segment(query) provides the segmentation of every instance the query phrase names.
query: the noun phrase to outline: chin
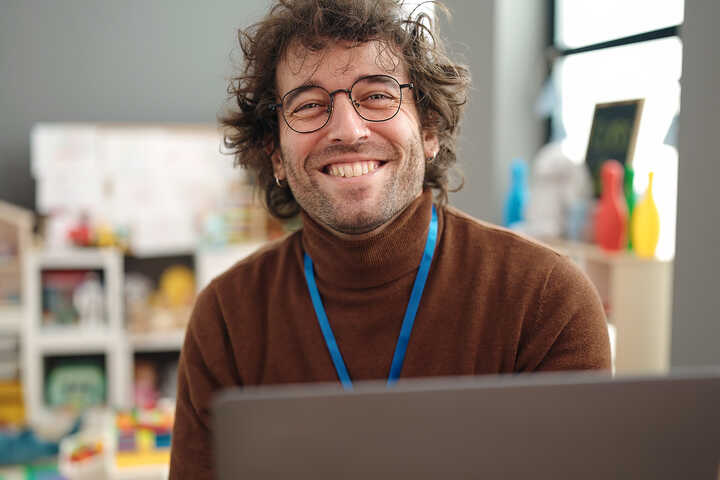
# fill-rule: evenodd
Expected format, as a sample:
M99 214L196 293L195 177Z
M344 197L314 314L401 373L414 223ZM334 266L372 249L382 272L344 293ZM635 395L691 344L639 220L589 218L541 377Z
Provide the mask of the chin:
M348 234L360 234L369 232L384 224L389 218L386 219L382 216L378 216L376 211L373 213L363 212L341 218L337 218L328 223L332 228L340 232Z

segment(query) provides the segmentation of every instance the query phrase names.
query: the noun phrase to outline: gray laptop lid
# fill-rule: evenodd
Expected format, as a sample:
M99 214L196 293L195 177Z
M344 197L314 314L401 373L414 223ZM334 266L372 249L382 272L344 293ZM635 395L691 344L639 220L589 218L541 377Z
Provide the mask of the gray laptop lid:
M388 390L383 383L356 383L353 392L343 392L338 385L311 385L238 389L220 393L213 405L213 431L216 471L219 479L467 479L471 478L536 479L717 479L720 456L720 369L660 377L611 378L597 375L541 374L521 376L447 378L403 381Z

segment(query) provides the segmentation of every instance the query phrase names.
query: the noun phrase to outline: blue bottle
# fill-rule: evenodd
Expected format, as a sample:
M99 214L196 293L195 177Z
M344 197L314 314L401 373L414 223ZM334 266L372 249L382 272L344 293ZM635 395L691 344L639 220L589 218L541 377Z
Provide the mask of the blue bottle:
M503 215L503 225L511 228L515 225L525 221L525 212L529 195L527 175L528 177L528 169L527 164L522 158L515 158L512 163L511 168L511 185L506 200Z

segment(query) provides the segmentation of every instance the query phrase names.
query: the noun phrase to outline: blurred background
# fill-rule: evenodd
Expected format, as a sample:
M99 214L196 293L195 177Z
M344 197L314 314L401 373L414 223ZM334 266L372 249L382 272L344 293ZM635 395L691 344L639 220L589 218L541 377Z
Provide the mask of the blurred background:
M266 242L299 226L272 221L255 198L252 179L224 153L216 119L225 106L227 82L241 64L236 31L260 18L270 3L266 0L194 2L186 1L0 0L0 478L136 478L166 475L177 361L194 296L214 276ZM459 141L459 165L466 187L450 196L451 203L474 216L531 235L572 256L594 282L605 304L617 373L665 373L671 368L720 364L720 301L714 286L720 262L715 186L720 170L716 138L720 128L720 59L714 46L720 44L720 4L714 0L445 0L453 16L437 15L439 30L453 57L469 65L474 80Z

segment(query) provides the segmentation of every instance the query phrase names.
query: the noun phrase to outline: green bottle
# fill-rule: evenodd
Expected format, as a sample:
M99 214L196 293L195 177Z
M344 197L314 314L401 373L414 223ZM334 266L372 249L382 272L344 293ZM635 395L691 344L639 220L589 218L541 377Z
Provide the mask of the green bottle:
M635 191L633 187L634 173L633 167L625 163L624 170L624 195L626 200L628 212L628 230L627 234L628 242L627 249L632 250L633 249L632 238L632 217L636 199Z

